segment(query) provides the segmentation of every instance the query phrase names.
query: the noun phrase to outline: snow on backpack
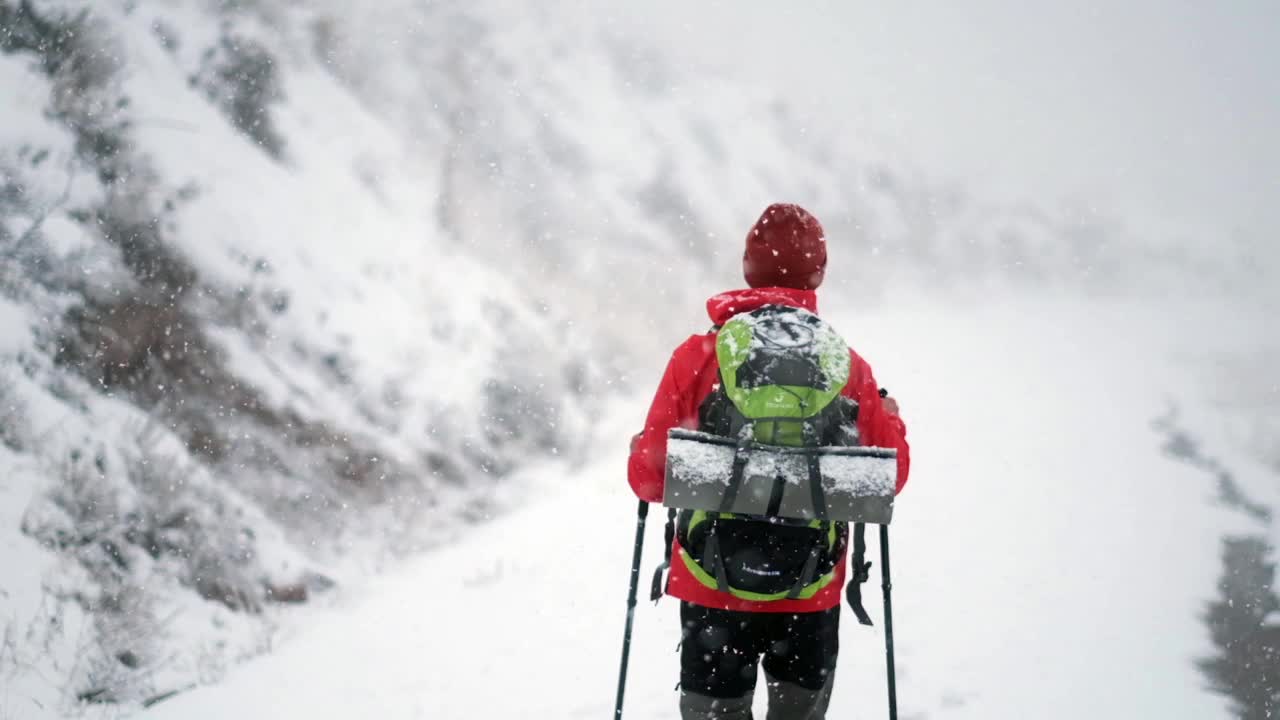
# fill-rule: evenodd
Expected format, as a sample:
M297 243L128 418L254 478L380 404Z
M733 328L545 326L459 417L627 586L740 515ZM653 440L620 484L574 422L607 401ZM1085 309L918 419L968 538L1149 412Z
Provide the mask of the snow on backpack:
M841 395L850 375L849 345L825 321L804 309L770 304L733 317L717 331L716 348L721 380L700 407L698 431L674 429L669 433L665 504L670 508L667 535L680 540L681 560L698 583L745 600L807 599L831 583L848 539L847 521L887 522L891 511L896 454L893 450L858 446L857 404ZM670 557L654 578L653 599L662 595L661 577ZM858 557L854 574L866 571Z

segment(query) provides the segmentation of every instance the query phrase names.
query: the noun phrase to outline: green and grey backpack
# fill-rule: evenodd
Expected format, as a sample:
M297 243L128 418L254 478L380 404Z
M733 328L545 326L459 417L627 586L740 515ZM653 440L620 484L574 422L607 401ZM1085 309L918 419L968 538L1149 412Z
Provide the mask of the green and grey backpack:
M813 447L857 445L857 405L840 394L849 380L850 364L848 345L830 325L808 310L780 305L769 305L733 317L717 331L716 348L721 380L699 409L699 431L734 439L740 448L733 472L740 476L751 446ZM746 600L808 599L832 582L849 535L845 524L817 519L808 521L766 516L748 516L688 509L678 512L674 532L685 552L680 560L701 584Z

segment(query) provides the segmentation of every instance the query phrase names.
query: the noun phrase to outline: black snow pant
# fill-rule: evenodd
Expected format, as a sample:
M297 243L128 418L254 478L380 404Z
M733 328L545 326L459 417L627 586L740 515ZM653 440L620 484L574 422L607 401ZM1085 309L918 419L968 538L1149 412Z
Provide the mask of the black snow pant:
M768 720L824 720L838 653L839 607L812 613L746 613L707 608L687 603L680 604L683 633L681 648L681 720L752 720L751 707L759 665L763 663L769 694Z

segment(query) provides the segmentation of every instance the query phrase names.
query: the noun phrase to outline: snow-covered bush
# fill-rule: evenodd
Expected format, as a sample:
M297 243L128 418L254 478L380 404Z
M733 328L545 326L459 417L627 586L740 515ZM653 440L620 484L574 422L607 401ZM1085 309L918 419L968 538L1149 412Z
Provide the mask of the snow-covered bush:
M1197 663L1208 679L1211 689L1230 698L1235 714L1244 720L1267 720L1280 712L1280 625L1270 621L1280 610L1280 594L1276 590L1275 548L1264 536L1227 537L1222 543L1222 571L1218 586L1219 596L1205 609L1204 619L1218 653L1213 657L1200 659Z
M249 137L269 155L278 160L284 157L286 142L272 120L269 107L283 99L284 95L281 81L274 56L265 46L251 38L224 32L217 45L205 50L199 71L190 78L191 85L200 89L238 129Z
M29 429L26 425L27 410L24 402L15 391L14 382L8 375L0 370L0 443L17 452L24 450L30 442Z

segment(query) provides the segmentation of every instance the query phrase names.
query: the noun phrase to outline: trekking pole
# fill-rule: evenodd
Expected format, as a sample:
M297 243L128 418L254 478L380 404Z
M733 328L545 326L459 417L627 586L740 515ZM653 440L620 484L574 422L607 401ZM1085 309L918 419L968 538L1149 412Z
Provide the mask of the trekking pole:
M635 608L637 603L637 593L645 526L649 503L641 499L638 508L636 533L628 599L623 645L614 716L614 720L621 720L623 711L623 702Z
M896 676L894 651L891 594L892 589L889 559L889 543L888 526L883 523L880 527L880 544L884 609L886 660L889 703L889 720L897 720Z

